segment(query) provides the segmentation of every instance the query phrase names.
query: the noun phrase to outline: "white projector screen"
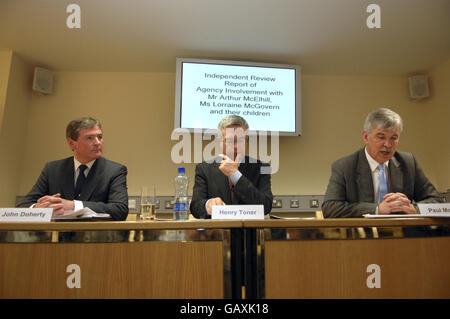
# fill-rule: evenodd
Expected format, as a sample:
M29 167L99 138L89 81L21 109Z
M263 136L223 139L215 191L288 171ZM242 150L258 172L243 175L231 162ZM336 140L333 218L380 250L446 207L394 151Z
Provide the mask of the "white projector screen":
M245 118L249 125L250 131L277 131L281 135L301 136L301 66L291 65L198 59L178 58L176 68L175 124L175 129L182 128L191 130L198 129L216 129L219 122L223 117L234 114Z

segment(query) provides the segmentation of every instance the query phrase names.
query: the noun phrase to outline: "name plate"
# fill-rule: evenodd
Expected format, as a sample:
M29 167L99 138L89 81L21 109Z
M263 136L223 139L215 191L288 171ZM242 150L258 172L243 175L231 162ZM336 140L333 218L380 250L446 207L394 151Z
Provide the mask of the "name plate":
M53 209L51 208L0 208L0 222L50 222L52 217Z
M429 217L446 217L450 218L450 203L424 203L422 204L417 204L418 208L419 208L420 214Z
M212 219L232 219L234 220L249 219L264 220L264 205L226 205L224 206L212 206Z

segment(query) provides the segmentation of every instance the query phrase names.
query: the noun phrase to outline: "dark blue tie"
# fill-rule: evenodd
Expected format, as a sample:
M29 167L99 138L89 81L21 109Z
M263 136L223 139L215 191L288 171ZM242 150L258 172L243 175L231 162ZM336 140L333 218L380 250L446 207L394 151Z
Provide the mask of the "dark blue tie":
M87 166L83 164L79 166L79 171L80 169L79 175L76 182L75 189L75 199L78 198L79 198L86 180L86 176L85 176L84 172L87 168Z
M387 184L385 170L385 165L386 164L382 163L378 165L379 173L379 203L383 201L384 196L388 193L388 189Z

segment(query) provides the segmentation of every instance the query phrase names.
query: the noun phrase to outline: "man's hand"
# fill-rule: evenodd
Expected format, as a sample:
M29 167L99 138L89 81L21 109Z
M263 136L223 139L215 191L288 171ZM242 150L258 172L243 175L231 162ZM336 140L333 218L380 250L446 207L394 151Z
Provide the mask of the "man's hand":
M212 215L212 206L215 205L221 206L226 205L220 197L215 197L217 198L212 198L208 201L206 209L207 209L207 213L210 215Z
M401 193L387 193L384 197L382 202L378 206L378 214L385 214L398 213L402 212L408 214L417 214L415 207L407 197L407 196Z
M37 203L33 206L36 208L53 208L53 212L57 215L63 215L65 210L73 210L74 208L74 203L75 202L64 199L62 199L60 193L58 193L54 195L47 195L42 197L38 199Z
M64 207L64 211L69 210L74 210L74 201L72 200L61 199Z
M218 155L222 157L222 160L219 166L219 170L225 175L228 177L232 175L238 170L239 162L239 158L236 158L235 162L226 155L222 154Z

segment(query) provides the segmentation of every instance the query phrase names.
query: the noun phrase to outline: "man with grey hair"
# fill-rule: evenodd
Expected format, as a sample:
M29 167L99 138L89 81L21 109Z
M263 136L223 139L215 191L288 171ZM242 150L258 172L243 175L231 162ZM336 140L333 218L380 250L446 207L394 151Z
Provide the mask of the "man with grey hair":
M85 117L71 121L66 128L66 140L73 153L72 157L47 163L37 181L25 198L18 206L21 207L52 208L55 215L62 215L66 212L77 210L87 207L98 213L107 213L115 220L125 220L128 214L128 198L126 182L127 168L121 164L110 161L102 157L103 135L101 123L97 120L90 117Z
M336 161L332 165L332 172L322 206L322 210L325 217L360 217L365 214L417 214L416 203L442 202L443 200L435 188L424 174L416 159L412 154L396 150L403 127L402 119L398 114L387 108L381 108L373 111L367 116L362 134L366 147L352 154Z
M240 116L232 115L222 119L219 123L218 128L218 138L223 148L222 151L226 154L221 154L213 160L201 163L197 165L196 170L192 201L190 207L191 213L197 218L211 218L212 210L212 205L243 204L263 204L265 214L269 213L272 207L272 196L270 180L270 174L264 174L270 171L268 165L245 155L247 137L248 123Z

